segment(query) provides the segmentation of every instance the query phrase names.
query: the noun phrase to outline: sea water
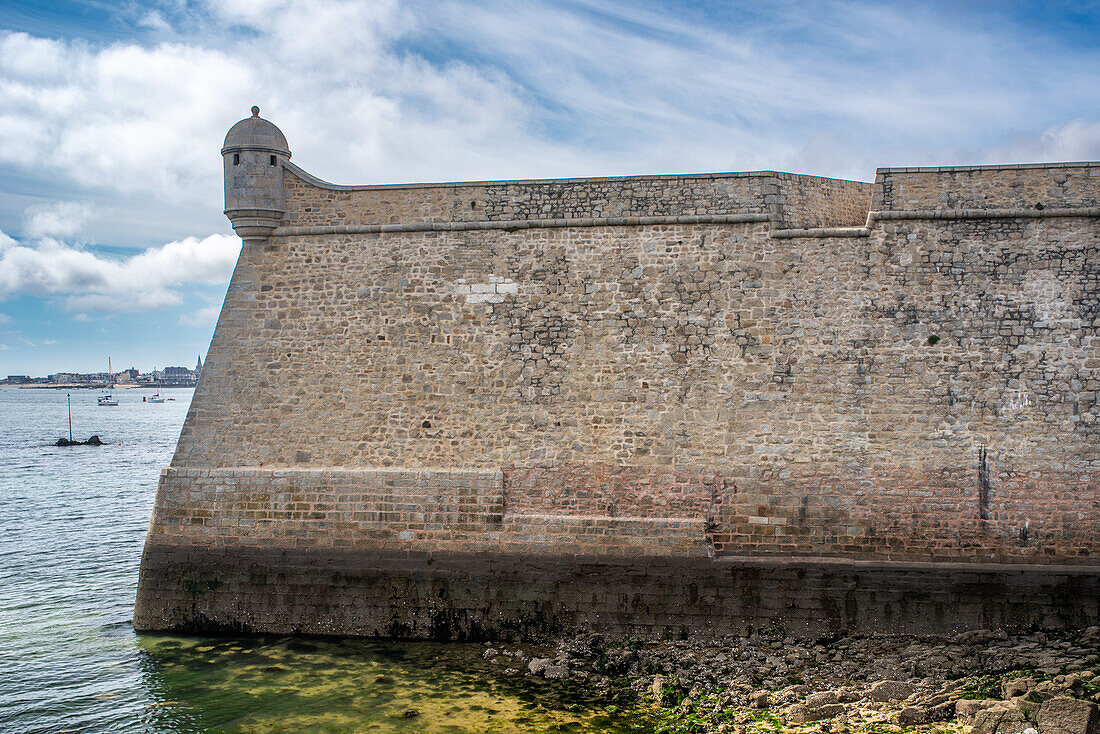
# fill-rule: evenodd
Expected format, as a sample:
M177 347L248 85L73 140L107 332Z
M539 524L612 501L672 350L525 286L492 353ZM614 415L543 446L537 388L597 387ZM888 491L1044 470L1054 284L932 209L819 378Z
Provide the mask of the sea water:
M96 406L96 391L0 388L0 732L630 732L650 729L638 710L624 710L573 682L553 682L504 671L504 666L482 657L482 645L270 637L207 637L137 634L130 625L139 564L160 468L169 462L193 391L164 390L165 404L142 402L153 390L117 390L118 407ZM59 448L50 444L68 433L66 395L71 395L74 439L82 440L98 433L105 446Z

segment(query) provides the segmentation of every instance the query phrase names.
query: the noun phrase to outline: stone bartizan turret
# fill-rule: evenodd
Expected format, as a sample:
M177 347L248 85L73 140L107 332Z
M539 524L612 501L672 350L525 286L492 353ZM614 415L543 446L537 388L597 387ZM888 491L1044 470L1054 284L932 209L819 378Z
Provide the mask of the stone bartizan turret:
M227 133L221 152L224 160L225 212L238 236L245 240L265 240L276 227L284 212L283 171L282 163L290 159L291 155L285 136L273 123L259 116L259 107L252 106L252 116L235 123Z

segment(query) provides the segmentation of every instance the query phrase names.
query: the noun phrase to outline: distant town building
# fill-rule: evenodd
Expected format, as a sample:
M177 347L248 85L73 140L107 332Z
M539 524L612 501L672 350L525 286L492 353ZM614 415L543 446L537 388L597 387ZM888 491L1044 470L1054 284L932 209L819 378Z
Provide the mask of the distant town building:
M194 386L198 380L195 372L188 368L180 366L165 367L161 372L161 377L160 382L166 385L179 386Z
M196 380L198 379L201 373L202 368L202 364L201 355L199 355L197 359L196 368L195 366L194 375Z

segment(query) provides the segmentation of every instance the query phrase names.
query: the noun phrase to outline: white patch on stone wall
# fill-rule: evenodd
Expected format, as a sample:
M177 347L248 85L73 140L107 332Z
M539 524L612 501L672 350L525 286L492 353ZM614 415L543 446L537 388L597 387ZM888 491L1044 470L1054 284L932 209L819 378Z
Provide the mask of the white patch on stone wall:
M1066 286L1058 280L1054 272L1047 270L1035 270L1028 273L1022 283L1022 301L1033 307L1042 325L1050 326L1056 323L1071 328L1080 328L1080 320L1074 313L1071 294L1066 292Z
M1027 392L1021 387L1011 394L1003 404L1001 411L1003 415L1017 415L1033 405L1033 398L1031 393Z
M518 284L509 278L498 276L489 276L487 282L479 283L471 283L464 279L457 279L454 288L455 295L464 295L466 303L500 303L504 301L506 295L517 295L519 290Z

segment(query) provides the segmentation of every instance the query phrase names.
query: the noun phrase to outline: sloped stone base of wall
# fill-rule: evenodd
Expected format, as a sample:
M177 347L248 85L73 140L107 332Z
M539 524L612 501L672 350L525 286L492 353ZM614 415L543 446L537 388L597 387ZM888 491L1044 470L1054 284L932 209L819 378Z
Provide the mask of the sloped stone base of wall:
M810 637L840 632L934 634L979 629L1070 629L1100 623L1100 569L1084 567L962 564L871 563L847 561L663 557L609 557L214 547L148 544L143 557L134 626L146 631L277 633L452 640L516 639L593 630L614 634L668 637L738 633L764 628Z

